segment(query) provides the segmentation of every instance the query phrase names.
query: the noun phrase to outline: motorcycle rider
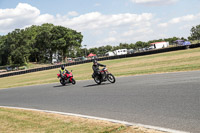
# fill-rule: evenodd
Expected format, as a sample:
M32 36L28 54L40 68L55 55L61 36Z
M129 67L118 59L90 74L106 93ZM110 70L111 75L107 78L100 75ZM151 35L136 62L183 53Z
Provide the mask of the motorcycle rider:
M62 65L60 70L59 71L61 75L62 78L64 73L70 74L69 73L69 72L66 68L65 70L65 66L63 65Z
M94 72L94 76L98 76L96 75L100 76L100 79L102 79L102 74L100 72L99 66L105 67L107 66L99 63L98 63L96 59L93 60L93 64L92 68Z

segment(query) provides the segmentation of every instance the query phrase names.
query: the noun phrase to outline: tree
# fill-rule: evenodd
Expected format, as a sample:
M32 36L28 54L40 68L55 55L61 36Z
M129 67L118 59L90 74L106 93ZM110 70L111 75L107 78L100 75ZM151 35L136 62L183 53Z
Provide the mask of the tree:
M0 65L12 65L17 64L22 65L27 63L30 61L46 63L47 62L51 62L53 57L52 58L53 54L57 53L60 58L60 54L65 60L65 57L70 55L74 57L75 57L79 50L81 46L82 39L83 37L80 32L76 32L76 31L65 27L59 26L55 26L52 24L45 23L44 25L38 26L33 25L33 26L23 29L16 29L13 31L4 36L0 36Z
M200 40L200 25L198 25L196 26L191 28L191 36L188 38L191 40Z
M91 48L89 49L89 53L98 54L99 53L98 50L99 52L98 48L94 47L96 48Z
M145 43L141 41L137 41L135 44L135 46L137 49L142 48L143 48L143 43Z
M98 54L97 52L98 56L102 56L105 55L106 51L105 52L105 48L106 47L102 46L98 48Z
M173 42L179 39L178 37L171 37L173 38L168 38L164 39L164 41L169 42L170 45L175 43Z
M88 50L85 48L80 48L78 49L77 50L76 57L81 57L85 56L85 51L86 53L86 55Z
M121 48L119 49L130 49L129 44L125 43L120 43L119 47Z
M129 47L132 49L136 49L136 45L132 43L128 45L130 46Z
M38 26L32 25L32 26L25 29L25 37L26 35L28 46L29 44L31 48L30 49L30 53L29 60L32 62L38 62L39 58L38 60L39 54L39 47L36 46L36 38L40 31L40 27L42 26Z
M107 45L105 46L106 52L107 52L111 51L113 48L111 45Z
M28 43L27 44L27 39L25 35L26 35L24 30L17 29L15 30L10 34L9 35L7 39L8 39L7 44L9 48L10 51L8 63L9 65L18 64L16 65L21 65L25 64L29 62L30 51L30 47Z
M40 29L40 31L36 38L36 46L39 50L40 48L39 55L39 61L46 62L51 62L52 60L52 55L55 53L61 54L62 58L62 61L65 61L65 58L70 56L71 57L75 57L78 51L81 46L82 39L83 37L80 32L75 32L77 31L61 26L55 26L52 24L50 24L46 23L48 24L43 24Z
M51 43L52 39L51 41L52 36L51 29L52 29L54 25L52 24L51 24L45 23L47 24L43 24L40 28L40 31L36 38L36 46L39 50L39 58L38 56L39 62L45 62L45 63L50 61L51 63L52 59L52 54Z
M65 30L65 34L63 39L64 39L65 42L61 43L63 44L59 46L59 50L63 51L62 52L62 58L64 62L64 59L68 56L70 56L70 54L74 56L73 54L77 53L78 50L76 49L79 49L81 46L81 44L83 37L80 32L77 32L74 30L66 28Z
M6 39L6 36L0 36L0 65L6 65L7 61L7 58L8 54L6 52L6 47L5 43Z

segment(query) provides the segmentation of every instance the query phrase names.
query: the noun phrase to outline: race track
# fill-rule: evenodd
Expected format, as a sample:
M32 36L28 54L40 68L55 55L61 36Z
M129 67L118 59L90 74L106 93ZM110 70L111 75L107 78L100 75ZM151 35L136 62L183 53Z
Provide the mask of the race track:
M161 74L145 75L139 76L119 77L114 85L107 82L97 86L93 80L83 81L77 81L76 85L61 86L59 83L15 88L6 89L0 90L0 106L8 106L30 108L47 110L71 113L93 116L106 118L136 123L142 123L142 124L155 126L196 133L200 132L200 71L194 71L190 72L169 73Z

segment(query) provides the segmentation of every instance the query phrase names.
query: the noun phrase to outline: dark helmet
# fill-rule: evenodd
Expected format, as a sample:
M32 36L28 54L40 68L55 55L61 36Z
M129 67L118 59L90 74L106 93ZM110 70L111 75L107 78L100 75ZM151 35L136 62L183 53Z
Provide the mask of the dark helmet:
M64 64L63 66L62 64L61 69L64 70L65 68Z
M93 64L96 65L97 65L97 60L95 59L93 59Z

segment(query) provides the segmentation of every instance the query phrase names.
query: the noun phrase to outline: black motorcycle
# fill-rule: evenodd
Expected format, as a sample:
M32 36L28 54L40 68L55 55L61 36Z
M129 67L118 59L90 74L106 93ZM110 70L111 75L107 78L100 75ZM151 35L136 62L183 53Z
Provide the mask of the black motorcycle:
M114 74L113 76L110 72L109 73L107 68L102 68L104 69L100 70L100 74L97 74L93 73L92 77L97 84L101 84L103 82L107 81L107 80L112 83L115 83L116 79L115 80Z

